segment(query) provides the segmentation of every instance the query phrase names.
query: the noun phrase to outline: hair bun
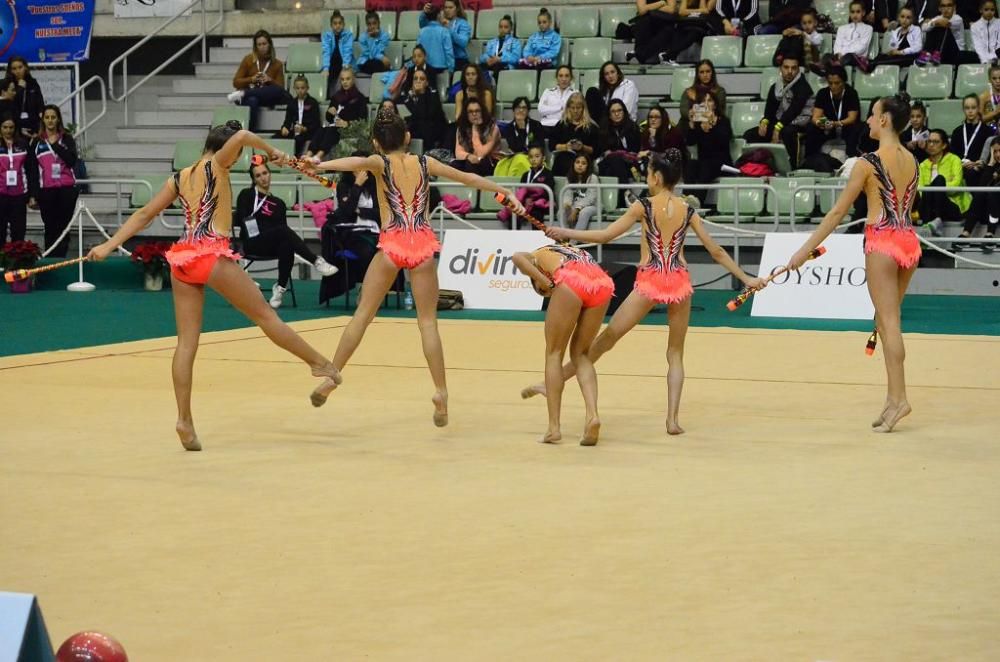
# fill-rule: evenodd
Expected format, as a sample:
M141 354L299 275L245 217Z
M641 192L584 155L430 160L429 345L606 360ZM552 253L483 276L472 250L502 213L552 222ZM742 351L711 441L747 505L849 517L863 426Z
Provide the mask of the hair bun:
M901 91L897 93L896 97L901 103L906 104L911 104L911 98L909 94L905 91Z
M232 119L225 122L225 128L235 131L239 131L244 128L239 120Z
M665 162L672 164L679 164L683 163L683 154L679 149L675 148L668 148L664 153L663 158Z
M379 124L390 124L396 122L400 117L397 112L385 107L380 107L377 112L375 121Z

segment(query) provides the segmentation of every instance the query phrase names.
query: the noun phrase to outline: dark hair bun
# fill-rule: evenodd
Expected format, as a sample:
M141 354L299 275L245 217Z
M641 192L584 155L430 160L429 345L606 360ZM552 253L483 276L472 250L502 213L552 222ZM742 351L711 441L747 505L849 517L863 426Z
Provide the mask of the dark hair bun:
M683 163L683 154L679 149L675 148L668 148L664 153L663 157L665 162L672 164L679 164Z
M239 120L231 119L226 122L225 125L226 128L235 132L242 130L242 125Z

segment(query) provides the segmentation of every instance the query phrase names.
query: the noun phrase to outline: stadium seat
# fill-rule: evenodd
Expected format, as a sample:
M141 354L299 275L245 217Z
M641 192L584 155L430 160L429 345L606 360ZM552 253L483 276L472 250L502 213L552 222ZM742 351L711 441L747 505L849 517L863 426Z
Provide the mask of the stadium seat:
M759 97L765 101L771 86L780 79L780 73L778 69L773 67L762 70L760 77L759 92Z
M487 40L497 36L499 20L505 15L511 15L512 19L514 18L513 12L508 9L487 9L478 11L475 38L480 39Z
M929 101L925 103L928 117L928 126L932 129L942 129L950 136L952 131L964 122L964 114L960 100L952 99L946 100Z
M362 30L365 28L364 16L365 12L360 10L340 10L345 22L345 29L351 31L355 36L355 41L359 35L359 25ZM327 17L322 30L329 29L329 15Z
M526 39L538 30L537 22L537 18L539 11L537 8L526 8L522 9L516 9L514 14L515 22L515 33L518 38ZM496 36L496 23L492 27L493 32L490 36Z
M539 72L537 91L538 99L543 91L556 85L556 69L546 69ZM576 80L573 84L577 84ZM578 74L578 71L573 73Z
M368 98L371 103L378 105L383 100L384 90L384 84L382 81L381 74L375 74L371 79L370 84Z
M907 91L912 98L923 100L947 99L951 92L954 69L950 64L932 67L922 67L910 66L907 78Z
M309 94L316 99L317 99L322 106L326 101L328 77L327 73L323 72L313 72L304 74L309 84ZM293 79L288 86L291 93Z
M762 149L771 153L777 172L782 175L787 175L792 169L789 154L784 144L764 143L754 143L750 144L745 144L743 148L743 154L753 150Z
M262 136L272 147L292 156L295 152L295 141L291 138L273 138L269 136ZM271 163L270 167L275 176L281 174L296 173L290 166L279 166ZM234 165L231 171L249 170L249 163L250 151L245 149L244 153L247 163L244 168L238 168ZM263 153L257 150L253 150L254 153Z
M391 70L399 70L402 66L402 52L403 46L401 42L396 41L390 42L386 50L385 55L390 61L389 68Z
M899 67L895 65L881 65L873 73L865 74L856 69L855 72L853 85L861 100L867 100L896 94L899 90Z
M217 126L225 123L231 120L238 120L244 128L249 127L250 112L250 108L245 106L240 106L228 105L215 108L212 115L211 126Z
M613 217L609 217L612 212L618 208L618 197L619 189L611 188L602 188L600 191L601 209L603 213L602 218L604 221L615 220ZM619 182L617 178L613 176L599 176L599 182L602 184L618 184ZM592 222L596 219L592 219Z
M324 200L334 195L336 190L327 188L315 182L308 181L304 181L302 191L303 202L314 202Z
M748 219L762 213L765 201L765 188L740 188L738 195L738 205L735 184L751 185L755 184L755 180L751 178L723 177L717 183L734 187L718 189L717 208L720 214L732 215L738 212L740 216Z
M602 6L600 10L600 36L604 37L615 38L618 23L628 23L636 14L634 6L629 4L620 4L622 5Z
M423 12L419 10L413 10L411 11L401 11L398 16L398 24L395 39L402 41L416 41L420 30L419 19Z
M849 16L849 0L815 0L814 6L819 14L824 14L828 16L836 27L847 24Z
M317 42L311 42L307 43L294 43L289 45L286 66L288 72L293 74L297 73L318 72L322 69L322 53L321 44Z
M509 70L498 73L497 94L497 102L502 105L507 103L520 96L524 96L531 100L537 97L537 72L530 70Z
M296 202L297 196L297 188L295 184L279 183L273 183L270 190L270 193L284 202L287 208L288 213L292 214L292 208Z
M411 138L409 145L409 153L416 155L421 155L424 153L423 140L418 138ZM405 108L405 105L400 109Z
M496 213L503 207L495 200L493 192L481 191L479 197L478 207L482 212L489 213ZM508 187L512 184L520 182L520 177L491 176L486 179Z
M961 98L970 93L980 94L989 87L988 74L989 65L981 64L967 64L963 65L959 65L955 85L954 93L957 98Z
M815 184L815 177L800 176L783 178L773 177L768 181L775 189L775 194L768 191L766 198L766 212L773 214L776 210L779 215L787 216L792 210L793 190L795 201L794 205L795 219L810 218L815 204L815 191L811 189L797 190L799 186Z
M824 215L830 211L833 207L840 191L846 186L847 180L842 178L831 178L825 179L822 183L824 186L833 185L837 188L829 188L819 189L817 192L820 211Z
M395 40L397 27L396 22L397 19L395 11L377 11L380 18L380 23L381 29L387 32L391 40ZM366 27L364 16L359 17L359 31L355 33L356 39L357 40Z
M751 68L769 68L773 66L772 61L773 57L778 45L782 38L781 35L752 35L747 38L744 62L744 67Z
M673 68L671 77L670 98L673 101L680 101L685 91L694 84L696 73L696 68Z
M701 47L701 58L711 60L717 69L735 68L740 67L742 59L742 40L736 37L728 36L708 36L703 39Z
M764 114L765 102L739 102L731 104L728 110L734 136L741 137L745 131L758 126Z
M612 39L592 37L575 39L571 47L570 64L575 68L600 68L606 62L612 59Z
M478 62L479 58L481 55L486 42L482 40L470 40L467 46L467 51L469 62Z
M193 164L200 158L204 144L204 140L179 140L175 145L171 168L175 171L180 170Z
M564 11L560 18L559 31L563 39L569 38L573 39L578 38L597 37L599 32L599 15L597 6L574 6L571 11Z
M128 179L140 180L149 183L150 190L141 184L131 184L130 206L133 208L140 208L149 203L151 199L163 186L169 175L163 173L158 174L146 175L129 175Z

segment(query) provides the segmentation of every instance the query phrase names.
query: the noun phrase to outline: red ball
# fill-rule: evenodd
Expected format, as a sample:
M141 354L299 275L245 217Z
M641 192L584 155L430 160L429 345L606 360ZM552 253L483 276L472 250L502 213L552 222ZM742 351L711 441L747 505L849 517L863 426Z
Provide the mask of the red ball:
M71 636L61 645L56 654L56 662L128 662L128 657L122 645L111 636L97 632L80 632Z

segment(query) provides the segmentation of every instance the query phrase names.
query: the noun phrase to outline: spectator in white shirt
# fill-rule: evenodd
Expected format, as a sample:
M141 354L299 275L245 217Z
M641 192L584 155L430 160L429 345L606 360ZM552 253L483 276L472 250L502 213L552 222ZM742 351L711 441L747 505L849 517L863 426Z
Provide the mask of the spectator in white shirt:
M593 120L598 123L606 117L609 104L614 99L619 99L625 104L631 117L636 117L638 112L638 101L639 95L637 87L632 80L625 78L621 68L613 62L608 61L601 67L598 88L588 88L586 95L587 106Z
M923 48L923 34L920 28L913 24L913 10L909 7L904 7L897 13L898 26L890 34L889 50L877 57L873 63L873 67L882 64L891 64L906 67L911 66ZM947 2L955 0L943 0Z
M823 65L824 72L832 66L857 66L866 72L869 65L867 57L873 34L873 27L863 21L865 12L864 4L858 0L854 0L849 6L849 22L837 29L833 50L833 54L824 56Z
M980 20L973 22L970 27L972 42L980 63L985 64L993 64L997 62L1000 45L1000 20L996 16L996 0L984 0L980 5Z
M921 28L925 34L924 49L917 58L916 63L921 66L929 64L937 65L943 63L953 65L971 63L978 63L979 59L976 53L965 51L964 23L961 17L956 14L956 0L940 0L939 7L941 14L922 21Z
M576 90L573 84L573 72L570 66L562 65L556 70L556 85L543 91L538 102L538 108L541 124L546 127L552 127L562 119L568 99Z

